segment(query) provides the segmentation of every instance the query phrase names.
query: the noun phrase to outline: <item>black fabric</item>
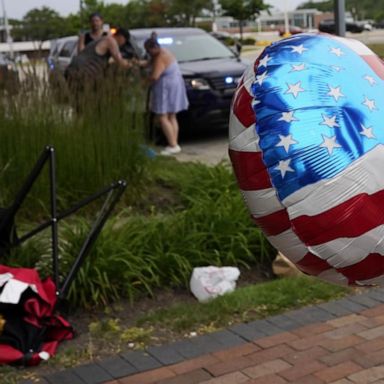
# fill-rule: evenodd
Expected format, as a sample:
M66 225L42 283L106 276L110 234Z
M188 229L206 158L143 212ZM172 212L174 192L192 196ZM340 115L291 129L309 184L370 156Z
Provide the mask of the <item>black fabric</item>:
M120 49L121 54L123 58L127 59L138 58L137 52L130 41L127 41Z
M93 39L90 32L86 32L84 35L84 44L85 46L94 41L96 39ZM102 36L107 36L107 34L108 33L104 32L103 31Z
M10 214L10 208L0 208L0 258L4 257L8 254L10 249L17 241L17 236L16 229L14 221L14 216Z
M0 312L1 320L6 322L0 334L0 344L4 344L9 345L26 355L40 350L46 330L45 326L38 327L27 322L24 319L26 315L23 303L29 298L36 295L31 289L27 289L22 295L19 304L10 304L0 303Z

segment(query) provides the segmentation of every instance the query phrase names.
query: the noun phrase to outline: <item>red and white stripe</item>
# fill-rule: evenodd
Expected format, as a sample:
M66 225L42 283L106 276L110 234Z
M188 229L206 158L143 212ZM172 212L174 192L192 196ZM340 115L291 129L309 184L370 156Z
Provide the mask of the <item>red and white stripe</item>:
M251 90L257 68L257 61L255 66L250 66L243 76L233 100L229 128L229 153L238 183L253 220L263 231L270 242L304 272L338 284L381 284L384 280L384 203L384 179L381 167L373 167L372 164L384 164L384 146L379 146L353 163L334 179L321 181L307 186L280 201L265 166L256 129L256 116L253 108L254 98ZM342 43L357 51L373 68L380 77L384 79L384 65L377 56L360 42L341 39Z

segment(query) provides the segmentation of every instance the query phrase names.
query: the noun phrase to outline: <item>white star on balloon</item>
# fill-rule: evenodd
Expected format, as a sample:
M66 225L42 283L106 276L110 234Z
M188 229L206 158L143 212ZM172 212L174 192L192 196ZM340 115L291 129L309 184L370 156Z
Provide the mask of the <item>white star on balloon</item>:
M364 105L371 111L375 109L376 109L375 101L372 99L368 99L365 95L365 99L363 103L362 104Z
M331 69L332 68L337 72L341 72L339 71L344 70L344 68L340 66L335 65L331 65Z
M288 112L282 112L281 117L277 120L280 121L284 121L288 123L292 122L293 121L300 121L295 117L294 116L294 111L290 111Z
M290 52L294 53L298 53L301 54L305 51L309 49L307 48L305 48L302 43L301 45L295 46L291 46L289 47L293 50Z
M368 75L364 76L364 79L368 81L371 86L375 85L376 84L376 80L372 77Z
M323 114L322 115L323 121L319 124L321 125L325 125L331 128L338 127L339 127L339 125L336 121L336 115L331 116L327 116Z
M344 53L340 48L338 48L333 47L330 49L330 53L334 54L339 57L345 54Z
M264 66L265 67L267 67L268 63L268 61L272 59L268 54L267 55L263 57L263 58L259 60L259 64L258 67L260 68Z
M366 127L362 124L360 124L362 129L363 130L359 133L362 135L368 138L368 139L372 139L376 138L373 132L373 128L371 127Z
M302 87L301 89L301 83L300 81L295 84L289 84L287 83L288 88L285 93L286 94L291 94L295 97L293 98L297 98L298 94L305 91Z
M330 90L327 94L329 96L335 97L334 98L337 102L340 97L344 97L344 94L342 94L340 87L333 87L328 84L328 86Z
M256 78L256 82L261 86L264 80L268 77L267 72L268 71L266 71L261 74L262 75L257 75Z
M291 65L292 68L290 72L302 71L306 69L305 63L301 63L303 64L293 65Z
M291 134L287 135L288 136L280 135L279 133L279 136L280 140L278 144L276 144L276 147L280 147L280 146L284 147L285 151L288 153L290 145L297 144L298 142L293 139Z
M280 160L278 166L275 167L275 169L279 170L281 173L282 178L284 178L287 172L295 172L290 166L291 159L287 159L289 160Z
M326 148L330 156L331 155L332 155L334 148L340 148L341 146L340 144L336 143L336 136L329 137L325 135L322 135L323 139L323 141L320 145L320 147L322 147Z

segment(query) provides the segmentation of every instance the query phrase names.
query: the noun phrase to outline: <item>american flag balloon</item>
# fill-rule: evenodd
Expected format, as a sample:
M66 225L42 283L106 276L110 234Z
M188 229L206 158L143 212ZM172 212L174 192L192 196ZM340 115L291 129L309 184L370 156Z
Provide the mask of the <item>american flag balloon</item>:
M281 40L268 46L242 76L232 102L230 121L229 153L237 180L252 218L273 245L294 263L303 272L331 282L346 285L369 285L383 283L384 277L384 63L367 47L358 41L329 35L307 33Z

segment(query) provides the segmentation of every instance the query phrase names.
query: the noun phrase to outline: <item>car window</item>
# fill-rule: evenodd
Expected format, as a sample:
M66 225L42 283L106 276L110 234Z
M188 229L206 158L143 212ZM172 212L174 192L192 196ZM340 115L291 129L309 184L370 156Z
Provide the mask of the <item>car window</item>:
M51 42L51 49L49 55L50 56L57 56L59 49L59 44L56 42Z
M208 34L176 35L168 34L170 35L162 35L158 37L160 45L170 50L179 62L183 62L203 60L218 58L226 58L235 57L234 51L232 51L216 39ZM139 37L137 42L140 47L143 47L144 43L144 39Z
M74 50L77 44L77 41L69 41L65 43L64 44L60 52L60 55L58 56L67 57L71 57Z
M4 56L0 53L0 65L6 65L6 60Z

